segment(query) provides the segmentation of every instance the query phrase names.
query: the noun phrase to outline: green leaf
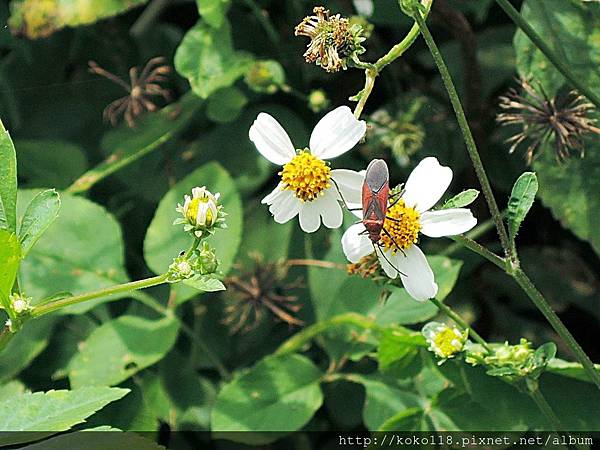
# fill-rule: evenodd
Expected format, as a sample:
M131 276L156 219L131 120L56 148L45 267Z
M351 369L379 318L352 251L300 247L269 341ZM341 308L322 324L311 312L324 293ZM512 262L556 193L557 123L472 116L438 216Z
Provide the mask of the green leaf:
M60 207L60 196L54 189L41 192L34 197L28 206L23 216L19 232L19 239L22 249L22 257L25 258L31 249L49 227L56 219L58 215Z
M197 276L190 279L184 280L184 284L203 292L213 292L226 290L226 288L221 281L213 277L209 276Z
M225 212L229 215L226 218L227 228L216 230L214 235L206 240L213 247L220 262L219 269L223 274L227 273L233 264L241 240L242 226L242 214L241 201L233 181L227 171L216 162L211 162L200 167L174 186L161 200L147 232L144 244L144 254L149 267L156 273L164 273L177 255L183 250L189 248L192 239L189 233L184 232L182 226L174 226L173 222L180 215L176 211L176 205L183 202L184 195L190 194L193 187L200 186L205 186L213 193L220 192ZM195 296L197 292L189 288L178 286L172 286L177 294L176 302L182 302Z
M196 0L199 13L204 21L214 28L221 28L231 0Z
M119 224L104 208L86 199L63 193L61 200L61 214L36 244L22 264L21 278L23 290L30 296L38 300L55 294L57 290L66 291L77 294L125 282L127 277L123 267L124 262L122 236ZM103 301L114 300L127 295L123 294L94 300L65 308L63 312L76 314L87 311ZM19 205L28 204L38 191L19 191Z
M213 432L226 431L250 431L254 432L271 431L289 432L299 430L307 423L322 404L323 396L319 385L322 375L321 371L306 357L295 354L278 357L270 356L265 358L249 370L237 375L232 381L224 385L218 396L213 410L211 423ZM270 434L264 436L263 444L274 440L278 437Z
M66 141L52 140L16 140L15 145L17 152L17 163L19 178L22 182L21 187L34 188L42 188L53 187L57 189L65 189L85 171L88 165L83 149L77 145Z
M362 384L366 390L366 395L363 416L364 423L367 428L372 431L376 431L390 418L401 412L421 407L419 397L415 394L402 388L392 379L377 375L364 375L352 374L349 379L352 381Z
M104 450L108 449L115 450L162 450L166 449L152 440L149 436L145 437L139 434L130 432L122 432L118 429L112 428L108 426L97 427L60 435L28 446L23 448L23 450L57 450L74 449L97 450Z
M137 125L134 130L124 125L106 134L103 139L102 146L104 153L109 155L104 161L84 174L76 180L68 190L72 193L80 193L88 190L99 181L120 170L160 147L179 133L190 121L202 103L194 94L187 94L177 102L166 107L154 114L147 114Z
M208 118L217 123L228 123L237 119L248 101L247 97L238 89L234 87L220 89L212 94L208 100L206 113Z
M8 302L8 295L12 292L12 288L15 281L21 258L21 247L16 235L0 228L0 301L6 309L6 302Z
M223 23L221 27L217 29L201 22L187 32L176 52L175 59L175 66L180 75L188 79L194 92L200 97L205 99L220 88L229 87L249 69L251 62L251 57L233 49L230 28L227 22Z
M479 191L475 189L469 189L460 193L448 200L444 203L441 209L458 208L466 207L475 201L479 195Z
M55 432L66 431L74 425L84 422L87 418L106 405L123 397L130 391L126 389L101 387L85 387L74 390L52 390L45 392L25 393L10 397L0 403L0 427L4 432L15 431L32 431ZM6 439L11 439L10 435L2 437ZM20 433L14 437L19 440Z
M144 368L148 367L161 360L174 344L178 334L179 322L173 317L166 317L160 320L150 320L135 316L121 316L102 325L94 330L90 335L80 346L80 352L70 361L68 369L69 379L72 387L91 386L104 386L118 384Z
M8 132L0 120L0 229L6 229L16 233L16 213L17 191L17 168L15 148Z
M425 339L420 333L412 333L402 330L386 330L380 338L377 356L380 371L392 374L397 377L402 378L413 375L421 368L418 360L419 348L427 346Z
M21 381L17 380L13 380L1 385L0 386L0 403L9 398L13 396L22 394L26 391L26 387Z
M149 0L108 0L91 2L87 0L46 0L42 2L38 0L12 0L11 5L11 15L9 23L13 33L25 35L30 38L36 38L45 37L66 26L73 27L90 24L102 19L122 13L131 8L145 3Z
M402 325L420 323L428 320L435 316L438 312L437 307L430 302L417 302L402 288L394 288L390 296L383 307L378 310L376 322L381 325L400 324ZM436 297L438 300L443 301L453 289L458 277L462 265L461 261L451 259L441 256L431 256L427 258L434 273L436 283L438 284L438 293Z
M538 181L535 173L531 172L525 172L518 178L513 187L508 204L507 212L507 216L509 232L509 236L512 241L515 238L521 225L534 202L538 187Z
M600 5L589 2L554 0L526 0L522 7L522 14L524 18L541 36L545 37L547 43L561 59L565 62L576 77L594 91L600 90L600 75L596 69L600 64L600 40ZM566 80L535 46L520 29L515 35L514 44L517 56L517 68L521 76L528 79L532 78L541 83L548 95L553 96Z
M596 194L600 189L600 146L598 139L590 138L585 143L586 150L584 158L572 158L563 164L556 164L552 140L540 148L541 156L534 161L533 166L539 179L539 197L544 205L549 208L557 220L581 239L589 241L596 253L600 255L600 237L596 225L600 220L600 199ZM522 13L529 24L542 36L547 37L547 42L581 82L596 92L600 92L600 73L596 70L600 63L600 3L553 0L540 1L528 0L523 4ZM535 79L551 98L562 88L572 88L565 81L563 77L520 30L515 36L514 45L517 56L517 68L522 77Z
M555 374L576 379L581 381L592 382L580 363L570 362L557 358L552 358L548 363L547 367L547 371ZM600 364L595 364L594 366L596 370L600 373Z
M36 357L46 349L49 343L53 328L56 323L56 317L40 317L34 321L30 321L24 325L22 329L12 338L0 354L0 381L5 381L13 378L19 374L22 370L29 366Z

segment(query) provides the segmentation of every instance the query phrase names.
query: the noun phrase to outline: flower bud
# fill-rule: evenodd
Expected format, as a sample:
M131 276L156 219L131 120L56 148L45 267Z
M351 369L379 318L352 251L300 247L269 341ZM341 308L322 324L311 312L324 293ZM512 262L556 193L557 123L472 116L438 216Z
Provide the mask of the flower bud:
M185 279L189 279L195 274L194 269L188 258L183 254L173 260L173 263L169 266L167 282L172 283L181 281Z
M277 61L271 60L265 60L263 61L256 61L248 71L245 77L245 83L255 92L272 94L276 92L279 88L283 86L285 82L285 73L281 65Z
M13 311L18 315L26 314L31 308L31 298L24 295L24 294L15 293L8 296L11 303Z
M202 249L198 252L198 256L195 265L198 272L202 275L206 275L211 274L216 272L219 264L217 257L214 250L209 246L207 242L203 242Z
M318 113L326 109L330 103L325 91L321 89L317 89L310 92L308 99L308 103L309 107L314 113Z
M440 363L462 351L468 336L468 332L462 332L456 328L441 323L431 322L423 326L422 333L429 345L429 350L433 352L443 360Z
M214 195L204 187L197 187L192 189L192 196L186 195L184 205L178 204L177 210L183 217L175 221L174 224L184 224L184 231L193 231L196 237L200 237L213 233L215 228L225 228L225 214L222 210L222 205L219 204L219 193Z

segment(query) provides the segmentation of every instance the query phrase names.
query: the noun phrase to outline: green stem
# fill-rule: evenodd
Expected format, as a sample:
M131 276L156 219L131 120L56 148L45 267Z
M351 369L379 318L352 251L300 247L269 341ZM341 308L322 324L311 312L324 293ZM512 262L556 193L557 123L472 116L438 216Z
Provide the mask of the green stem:
M281 345L274 354L281 355L295 352L301 349L315 337L332 328L345 325L354 325L366 330L372 330L381 331L383 328L377 324L371 319L356 313L346 313L324 321L318 322L297 333Z
M125 293L158 285L165 283L167 279L167 273L159 276L113 286L78 295L60 299L34 307L31 313L31 317L35 318L55 311L65 307L102 297Z
M518 27L522 30L533 43L556 68L579 92L587 97L596 107L600 108L600 97L587 86L579 80L571 70L568 64L568 61L557 56L556 54L545 41L512 5L508 0L495 0L498 4Z
M487 342L471 327L454 311L450 307L446 305L436 298L433 298L429 300L441 311L454 321L463 331L468 330L470 336L481 345L482 345L487 352L491 354L491 350Z
M490 184L482 162L457 92L448 69L443 59L442 55L431 34L420 11L416 8L414 16L439 71L448 94L458 122L464 138L468 153L471 159L489 209L502 245L507 257L512 260L513 258L510 242L506 229L502 220L502 215L497 204Z
M383 56L377 60L374 64L375 69L379 72L386 66L398 58L414 43L420 32L418 24L415 22L403 40L394 46ZM427 15L431 7L433 0L425 0L421 3L427 10Z
M539 384L537 380L530 380L526 380L528 393L532 399L536 404L551 426L552 427L552 431L556 432L565 430L560 420L556 415L552 408L544 396L541 392L539 388Z
M168 4L171 0L153 0L144 10L137 20L132 26L130 30L130 35L137 37L144 35L147 30L152 26L162 11Z
M505 260L472 239L464 235L458 235L449 237L457 243L478 254L494 264L502 270L506 270L506 264Z
M419 34L419 26L415 23L404 38L404 39L390 49L385 55L380 58L373 64L363 63L359 61L354 61L359 67L362 65L366 68L365 73L365 84L362 91L358 94L359 100L354 112L355 117L359 118L372 91L375 83L375 79L383 68L401 56L415 41ZM427 10L428 14L433 0L422 0L423 5Z
M552 309L543 296L528 277L519 267L513 269L511 275L540 311L566 344L567 344L583 367L592 382L600 389L600 374L596 371L592 362L560 319Z
M252 11L252 12L263 28L269 39L273 44L278 45L280 40L280 36L279 35L268 18L265 14L265 11L260 8L254 0L243 0L246 4Z

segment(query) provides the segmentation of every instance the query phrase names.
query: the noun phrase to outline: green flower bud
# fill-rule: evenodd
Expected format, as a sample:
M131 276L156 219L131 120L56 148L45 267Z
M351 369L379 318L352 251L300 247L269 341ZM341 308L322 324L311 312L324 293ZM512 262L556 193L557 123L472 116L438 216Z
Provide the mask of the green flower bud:
M315 113L319 113L327 108L330 102L325 91L321 89L311 91L308 97L308 105L311 110Z
M23 294L15 293L9 295L9 299L12 306L13 311L18 315L23 315L31 310L31 302L32 298L28 297Z
M195 273L194 269L188 258L184 255L181 255L173 260L173 263L169 266L167 282L173 283L181 281L185 279L191 278Z
M218 260L214 250L204 241L202 247L198 254L195 264L195 270L202 275L206 275L211 274L216 272L219 264L219 260Z
M266 60L264 61L256 61L246 74L245 79L246 84L255 92L273 94L285 84L285 73L283 67L277 61L271 60Z

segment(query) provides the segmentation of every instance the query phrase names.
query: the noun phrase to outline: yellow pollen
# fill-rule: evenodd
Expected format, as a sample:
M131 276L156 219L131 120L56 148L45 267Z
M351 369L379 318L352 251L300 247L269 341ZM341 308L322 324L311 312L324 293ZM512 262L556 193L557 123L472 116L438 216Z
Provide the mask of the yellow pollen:
M315 199L331 186L330 182L331 176L331 169L325 162L305 150L299 153L289 162L283 166L283 170L278 174L281 175L284 190L291 190L295 192L295 196L302 201L311 201Z
M453 355L457 352L461 350L462 346L455 332L451 328L447 328L440 332L434 337L433 341L439 352L445 359Z
M399 251L399 246L401 250L406 250L413 244L417 242L419 233L421 226L419 221L420 215L414 208L406 206L404 200L400 198L395 205L388 209L387 214L389 218L384 221L384 229L389 233L381 232L381 240L386 250L391 250L394 255Z

